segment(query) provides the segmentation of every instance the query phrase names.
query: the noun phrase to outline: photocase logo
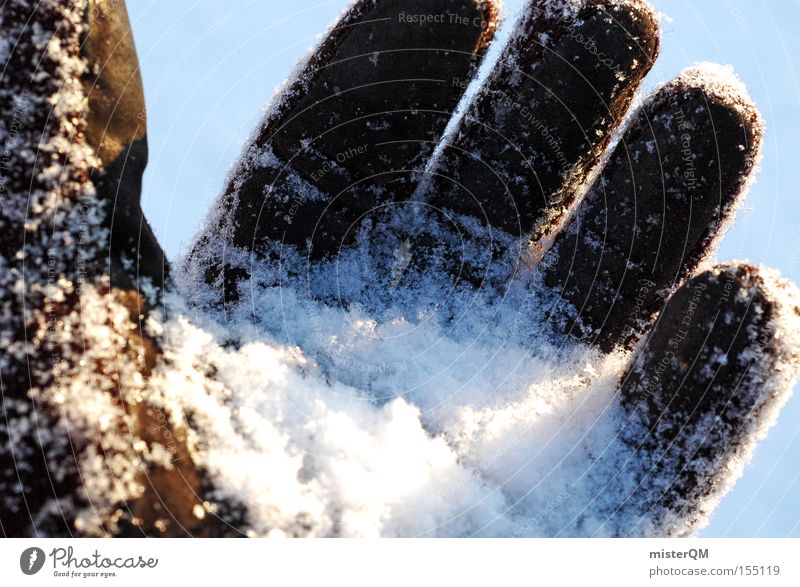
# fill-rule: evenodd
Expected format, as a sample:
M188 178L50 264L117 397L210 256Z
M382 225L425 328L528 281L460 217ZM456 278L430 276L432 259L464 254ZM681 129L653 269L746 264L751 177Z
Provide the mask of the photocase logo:
M37 547L30 547L23 551L20 557L20 567L23 573L27 575L33 575L39 572L42 568L45 562L46 557L44 551Z

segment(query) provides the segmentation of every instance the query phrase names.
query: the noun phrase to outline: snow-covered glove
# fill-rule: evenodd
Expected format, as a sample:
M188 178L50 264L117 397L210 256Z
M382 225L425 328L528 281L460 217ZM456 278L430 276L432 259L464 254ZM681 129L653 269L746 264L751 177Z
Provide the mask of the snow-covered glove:
M2 416L0 420L0 533L9 536L48 535L97 535L122 533L131 520L156 532L165 513L175 523L193 529L202 500L202 479L190 457L182 432L171 427L167 415L146 399L146 385L160 354L158 341L143 331L148 305L156 303L166 278L164 257L139 206L142 174L147 161L146 118L139 69L124 3L103 1L12 1L0 5L0 61L3 65L0 87L0 201L0 373Z
M657 18L642 0L541 0L530 3L476 92L469 91L499 22L495 0L356 0L278 94L186 258L171 275L138 203L146 152L143 97L123 3L10 0L2 6L3 203L0 216L3 418L0 422L0 523L5 534L224 535L649 535L687 535L699 529L738 475L790 392L798 370L798 294L773 271L744 263L712 265L710 258L757 168L764 125L745 90L728 69L707 64L692 67L628 111L659 50Z

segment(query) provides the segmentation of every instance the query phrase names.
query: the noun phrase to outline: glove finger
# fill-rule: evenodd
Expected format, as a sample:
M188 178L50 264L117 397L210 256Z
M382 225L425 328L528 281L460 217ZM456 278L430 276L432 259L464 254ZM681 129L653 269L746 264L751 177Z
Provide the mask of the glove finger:
M634 363L619 389L628 417L622 436L634 452L630 462L622 469L627 477L620 494L626 497L608 516L636 522L625 531L631 534L685 535L698 529L741 473L755 446L790 395L800 367L800 291L770 271L739 263L715 267L686 282L670 299L655 328L636 353Z
M494 0L358 0L349 8L310 57L304 67L274 103L192 251L189 264L201 267L201 279L227 291L228 299L236 298L236 284L249 273L247 254L271 242L289 244L308 251L313 258L335 255L345 236L357 232L351 226L366 213L384 203L408 199L416 185L416 174L425 167L465 89L452 80L469 80L490 41L496 25L497 7ZM239 251L246 253L242 259L234 259Z
M650 97L636 113L605 167L548 253L545 282L561 296L565 330L608 351L619 345L632 347L662 307L670 293L683 283L713 251L743 196L757 167L764 124L745 90L725 69L708 65L689 69Z
M656 17L645 2L634 0L624 2L560 1L544 3L531 2L513 32L510 42L433 165L423 194L430 206L464 218L463 229L467 232L476 219L479 226L498 229L512 236L538 241L571 205L576 190L599 159L629 107L635 92L658 55L659 33Z

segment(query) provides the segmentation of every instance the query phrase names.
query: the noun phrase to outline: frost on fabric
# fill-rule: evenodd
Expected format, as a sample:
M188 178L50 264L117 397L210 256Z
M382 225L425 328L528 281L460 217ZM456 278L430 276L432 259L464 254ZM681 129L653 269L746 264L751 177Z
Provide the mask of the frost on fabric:
M205 233L191 245L200 257L217 260L202 268L203 280L216 279L225 295L236 275L246 275L250 268L232 251L215 246L222 241L213 236L221 230L242 250L257 247L267 240L284 241L320 256L333 247L364 210L404 199L414 188L416 175L421 171L462 93L461 83L472 78L495 26L497 5L491 0L394 3L365 0L352 3L280 89L228 182L224 194L209 216ZM405 28L404 11L430 10L450 15L452 22ZM469 26L454 23L462 15ZM373 66L378 51L380 67Z
M640 461L650 458L618 436L630 417L616 395L620 373L626 372L632 355L622 351L606 354L554 336L549 309L558 301L535 274L507 285L508 267L517 267L523 241L464 220L468 239L459 242L425 206L409 206L384 223L368 224L353 244L334 259L310 263L304 254L276 243L249 251L234 247L225 231L212 235L206 226L204 248L182 268L180 291L191 305L175 297L168 322L153 321L165 340L165 363L153 379L157 400L174 419L173 426L190 429L190 446L197 463L209 472L220 498L238 500L246 506L249 534L273 536L592 536L686 534L703 525L710 511L669 510L655 522L625 501L639 489ZM746 108L749 102L727 75L706 66L684 72L679 83L707 85L710 92ZM218 305L220 282L209 282L205 267L222 256L231 266L246 268L248 279L238 282L236 302ZM747 460L739 455L724 464L701 462L697 474L716 486L704 499L719 500ZM247 152L231 181L261 166L280 170L288 183L301 181L266 149ZM486 269L481 288L453 284L447 253L457 249L460 264ZM559 1L542 3L546 18L572 20L585 2ZM298 198L316 197L298 183L299 191L265 191L265 197ZM223 199L211 217L225 217L233 204ZM774 382L777 397L790 388L788 379ZM289 86L288 97L303 90L302 80ZM775 403L756 424L763 430ZM487 268L486 252L498 253ZM284 108L282 97L271 112Z
M732 66L708 62L701 62L684 69L677 78L662 85L661 89L680 87L688 89L695 88L702 89L710 100L716 100L724 104L740 115L741 119L747 123L755 140L755 144L741 144L738 149L750 151L751 167L750 172L742 175L735 191L743 196L747 194L757 178L763 156L763 137L767 131L766 124L746 86L736 74ZM711 250L715 250L729 228L735 215L731 213L725 213L725 220L708 245ZM738 197L733 199L740 205L744 197Z
M638 481L628 490L628 498L619 510L640 510L640 521L628 533L652 532L660 528L662 533L685 536L701 527L720 500L741 474L757 443L765 434L789 396L797 378L800 297L797 287L781 278L775 271L741 263L716 266L690 280L670 301L660 323L643 347L620 392L631 414L622 435L637 451L638 457L630 467L640 469L632 476Z
M0 422L0 513L4 532L14 535L83 533L100 535L112 529L118 504L139 494L139 462L150 457L150 448L131 437L131 423L121 404L139 402L144 382L140 374L141 359L129 344L130 315L110 292L101 270L108 241L104 212L89 177L98 161L84 139L86 99L80 82L87 66L79 51L84 19L83 2L10 0L0 10L0 50L4 71L0 95L0 282L0 368L2 395Z
M548 278L548 284L560 290L570 306L564 311L579 315L587 327L579 335L593 338L605 348L635 342L673 290L709 259L733 219L756 172L761 153L763 122L743 86L724 68L707 64L689 68L674 80L658 89L632 116L625 132L592 186L586 192L571 221L557 237L553 251L558 260ZM596 269L587 275L573 269L573 262L578 259Z
M566 0L527 4L487 77L440 146L419 195L431 205L461 215L468 215L514 235L529 235L535 242L557 230L583 185L589 180L602 152L658 51L658 28L647 3L616 4ZM492 196L475 197L475 191Z
M176 429L186 430L192 458L208 477L219 500L244 504L246 531L255 536L540 536L686 533L703 521L676 510L657 524L641 524L641 510L620 508L619 499L636 488L635 448L617 437L628 416L615 392L632 356L624 352L606 354L553 336L549 308L557 301L535 272L508 285L489 278L483 288L454 287L448 271L441 221L411 208L388 224L371 226L334 260L311 264L296 249L245 251L231 247L222 229L185 270L163 316L152 316L147 326L163 343L163 360L145 384L140 353L130 347L131 313L99 283L84 283L80 266L93 275L107 240L88 176L94 158L79 137L83 97L77 80L85 64L63 47L76 47L82 15L50 0L41 4L50 33L28 36L34 54L45 53L57 75L39 80L30 110L21 109L19 129L0 127L1 143L13 146L14 170L37 168L35 177L13 176L3 196L2 228L0 337L10 351L2 360L3 384L29 367L38 378L31 386L4 388L0 454L6 464L0 478L0 508L16 518L31 510L33 526L43 533L62 531L59 519L84 534L112 533L119 505L141 496L140 466L169 466L167 449L138 440L126 407L147 403L163 409ZM223 307L213 304L220 283L207 284L203 264L222 255L252 273L236 303ZM746 433L748 443L761 434L788 390L796 357L788 353L770 384L775 401L764 405ZM0 23L15 38L33 4L17 0ZM727 463L709 500L718 499L742 468L746 450ZM279 197L318 197L289 175ZM243 166L276 167L268 150L247 153ZM24 88L0 89L3 110L15 111ZM775 335L783 348L797 348L789 316ZM490 233L478 236L515 255L514 238ZM467 263L482 265L482 244L462 243ZM396 236L402 227L432 238L433 245L420 250L414 239ZM49 483L74 489L51 500ZM54 107L55 128L40 120ZM548 10L577 3L547 2ZM11 48L0 43L0 55L7 59ZM712 467L704 462L700 475L712 475ZM46 468L32 466L43 452ZM52 36L59 24L66 32L64 38ZM20 83L31 73L21 66Z

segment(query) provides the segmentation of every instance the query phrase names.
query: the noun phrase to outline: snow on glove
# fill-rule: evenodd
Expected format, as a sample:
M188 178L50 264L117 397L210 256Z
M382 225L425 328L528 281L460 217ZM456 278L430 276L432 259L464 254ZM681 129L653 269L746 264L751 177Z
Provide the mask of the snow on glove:
M757 167L763 123L743 87L724 69L708 65L691 68L624 117L659 48L656 18L640 0L550 0L529 5L489 74L447 136L445 130L492 39L499 11L491 0L359 0L350 6L276 99L173 282L137 202L145 153L143 113L127 82L138 78L130 36L117 3L110 19L92 19L83 3L34 9L21 0L2 10L8 59L19 59L17 84L3 83L3 110L13 112L22 95L36 101L25 134L6 126L26 174L8 189L16 204L4 207L5 234L21 236L1 250L12 280L4 284L3 336L17 353L3 363L4 411L13 415L4 431L2 529L12 535L35 533L373 535L686 535L700 527L737 476L792 388L796 373L797 293L773 272L743 264L709 266L709 259ZM78 345L53 366L48 361L48 320L57 325L59 349ZM103 49L102 37L117 34L128 54ZM61 249L53 273L45 253L55 238ZM53 314L47 307L52 296L68 299ZM32 14L49 35L25 26ZM37 164L36 148L53 159Z
M197 508L202 509L202 481L191 462L180 431L171 428L167 416L146 402L146 381L157 361L159 343L144 331L148 308L157 304L167 271L164 256L139 208L141 181L147 158L145 109L139 70L124 3L97 0L68 2L13 0L0 7L3 73L0 95L2 158L0 262L2 269L0 331L3 423L0 427L0 529L6 536L121 533L132 522L156 532L156 521L169 518L172 531L198 528Z

